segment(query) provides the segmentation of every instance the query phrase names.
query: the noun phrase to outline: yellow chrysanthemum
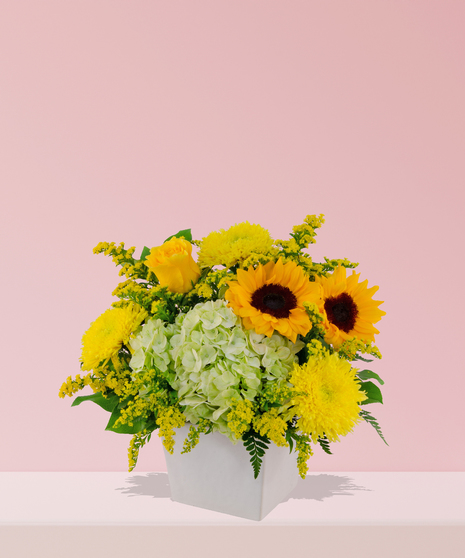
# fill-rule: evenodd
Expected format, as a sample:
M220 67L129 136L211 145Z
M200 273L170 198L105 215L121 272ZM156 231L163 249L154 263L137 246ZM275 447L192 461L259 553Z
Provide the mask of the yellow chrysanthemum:
M212 232L206 237L202 239L198 256L198 263L200 267L210 267L216 265L223 265L228 268L239 262L243 261L253 253L260 254L265 254L271 249L273 242L268 231L259 225L246 222L232 226L227 230L223 230Z
M329 441L339 441L339 436L343 436L350 432L355 424L359 421L360 403L367 398L366 393L360 390L360 384L355 375L357 369L352 369L350 363L334 354L320 358L310 357L308 361L301 366L296 364L289 380L298 392L302 392L306 394L295 396L292 400L293 410L298 417L297 425L303 433L310 435L316 444L318 437L326 436Z
M148 315L146 311L135 303L122 308L112 308L106 311L93 322L82 338L82 353L81 357L82 365L82 370L91 370L98 366L100 362L108 360L117 353L123 344L127 344L132 334Z
M251 266L247 271L239 269L237 273L237 281L228 281L229 289L224 296L234 312L242 318L242 323L246 329L253 329L258 333L270 336L277 331L295 343L298 334L305 335L312 327L309 317L303 305L305 301L321 304L321 286L308 280L302 269L293 262L283 263L281 259L277 262L270 262L265 265L260 265L254 270Z
M346 278L346 267L338 266L330 277L316 277L315 281L321 285L323 289L324 326L326 331L325 340L337 349L345 341L355 337L364 341L374 341L374 334L380 333L372 324L379 321L386 313L378 308L382 301L376 301L371 298L379 287L375 286L367 289L368 280L358 283L359 275L354 270L350 276Z

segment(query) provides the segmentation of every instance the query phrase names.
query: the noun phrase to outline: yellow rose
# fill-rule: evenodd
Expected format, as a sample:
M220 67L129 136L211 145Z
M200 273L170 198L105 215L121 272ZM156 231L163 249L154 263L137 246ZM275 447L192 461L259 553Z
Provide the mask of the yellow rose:
M161 246L152 248L150 253L144 262L147 266L157 277L161 286L166 286L171 292L180 293L184 293L190 291L198 280L200 276L200 270L197 264L193 259L191 255L192 247L191 243L183 239L173 237Z

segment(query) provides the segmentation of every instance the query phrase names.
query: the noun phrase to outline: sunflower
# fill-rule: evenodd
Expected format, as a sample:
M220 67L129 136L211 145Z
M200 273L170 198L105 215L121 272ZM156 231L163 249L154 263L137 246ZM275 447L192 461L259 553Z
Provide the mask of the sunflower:
M210 267L216 265L223 265L228 268L248 258L252 253L257 254L266 254L271 249L273 242L268 231L257 224L251 224L244 222L233 226L226 230L221 229L220 231L211 233L206 237L202 239L198 256L198 263L200 267Z
M378 308L382 301L376 301L371 298L379 287L375 286L367 289L368 280L358 283L359 275L354 270L350 276L346 278L346 267L338 266L330 277L316 277L315 282L320 284L323 289L324 326L326 331L325 341L331 344L337 349L345 341L355 337L366 342L375 340L373 335L380 333L372 324L379 321L386 313Z
M297 338L297 334L306 335L312 326L303 304L305 302L313 302L321 305L321 286L311 282L304 274L303 269L293 262L283 263L281 259L276 262L269 262L264 266L260 264L256 269L249 267L248 271L237 269L237 281L228 281L229 288L225 296L236 315L240 316L245 329L253 329L260 334L264 334L270 337L275 330L295 343Z
M82 370L86 370L90 371L98 366L100 362L108 360L117 353L122 346L128 342L132 334L147 316L148 314L145 310L136 304L132 304L122 308L112 308L107 310L94 321L84 335L82 339L82 353L81 357L82 365Z
M299 395L294 396L290 403L294 406L290 409L298 418L297 425L300 430L306 434L310 435L316 444L318 437L326 436L329 441L339 441L339 436L343 436L350 432L359 419L360 408L359 404L367 398L366 393L360 390L361 385L356 377L356 369L352 369L349 362L339 358L337 353L323 357L310 357L308 361L301 366L295 364L289 380Z

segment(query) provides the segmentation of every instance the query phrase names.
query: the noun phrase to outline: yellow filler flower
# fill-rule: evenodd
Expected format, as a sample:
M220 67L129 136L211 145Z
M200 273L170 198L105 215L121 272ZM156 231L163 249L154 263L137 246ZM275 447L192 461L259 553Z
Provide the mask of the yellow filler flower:
M378 308L382 301L373 300L372 297L379 287L377 286L367 288L368 281L358 282L360 274L353 271L350 276L346 278L346 267L339 266L330 277L316 277L315 282L320 284L323 289L324 325L326 331L325 340L337 349L345 341L355 337L364 341L375 341L374 334L380 333L372 324L379 321L386 313Z
M200 277L200 271L199 267L192 257L192 247L191 243L182 238L173 237L162 245L158 247L152 248L150 253L144 262L149 269L155 274L161 286L166 286L171 292L178 293L185 293L191 290Z
M336 353L322 358L310 357L306 363L300 366L296 364L289 380L299 394L292 399L291 404L295 406L290 409L298 418L297 424L299 429L306 434L310 435L315 443L325 435L330 442L339 441L339 436L343 436L350 432L355 424L360 420L359 415L360 409L359 404L367 398L366 393L360 390L361 386L356 376L356 369L352 369L349 362L339 358Z
M93 322L82 338L82 353L81 357L82 365L82 370L87 371L92 370L98 366L100 362L108 360L118 352L123 344L127 344L132 334L148 315L146 311L135 303L122 308L112 308L107 310Z
M302 268L293 262L283 263L281 259L276 262L270 262L265 265L259 265L255 270L251 266L247 271L237 269L237 281L228 281L229 288L225 296L236 315L240 316L245 329L254 329L257 333L266 335L270 338L275 330L295 343L298 334L305 335L310 331L312 324L303 305L304 301L321 304L321 286L310 281L305 275Z

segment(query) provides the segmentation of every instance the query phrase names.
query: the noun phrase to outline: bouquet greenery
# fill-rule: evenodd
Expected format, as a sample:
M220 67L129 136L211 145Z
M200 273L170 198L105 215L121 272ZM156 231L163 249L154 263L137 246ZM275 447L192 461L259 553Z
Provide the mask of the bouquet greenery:
M350 432L361 419L371 424L385 442L377 421L364 406L383 400L379 386L373 382L384 383L375 372L353 368L352 361L372 362L364 357L382 358L373 340L378 331L374 326L385 313L372 297L379 287L368 287L353 270L349 276L346 270L358 266L345 259L325 259L324 263L315 263L306 249L315 242L316 230L324 221L323 216L309 215L302 224L294 227L289 240L273 240L265 228L246 222L210 234L200 241L192 240L190 228L168 238L161 246L143 249L139 260L133 257L135 249L104 242L94 247L94 252L109 255L126 278L112 293L119 299L90 325L82 340L81 370L87 374L68 378L59 391L60 397L71 396L88 385L94 394L77 397L72 406L91 400L110 413L106 430L133 435L129 447L129 471L135 467L140 449L157 429L167 451L173 453L175 429L191 424L182 452L192 451L202 434L218 431L235 443L241 440L250 454L255 477L259 474L262 458L270 443L297 451L297 466L303 479L308 469L307 460L312 454L312 443L330 454L330 444ZM192 255L192 246L197 246L197 262Z

